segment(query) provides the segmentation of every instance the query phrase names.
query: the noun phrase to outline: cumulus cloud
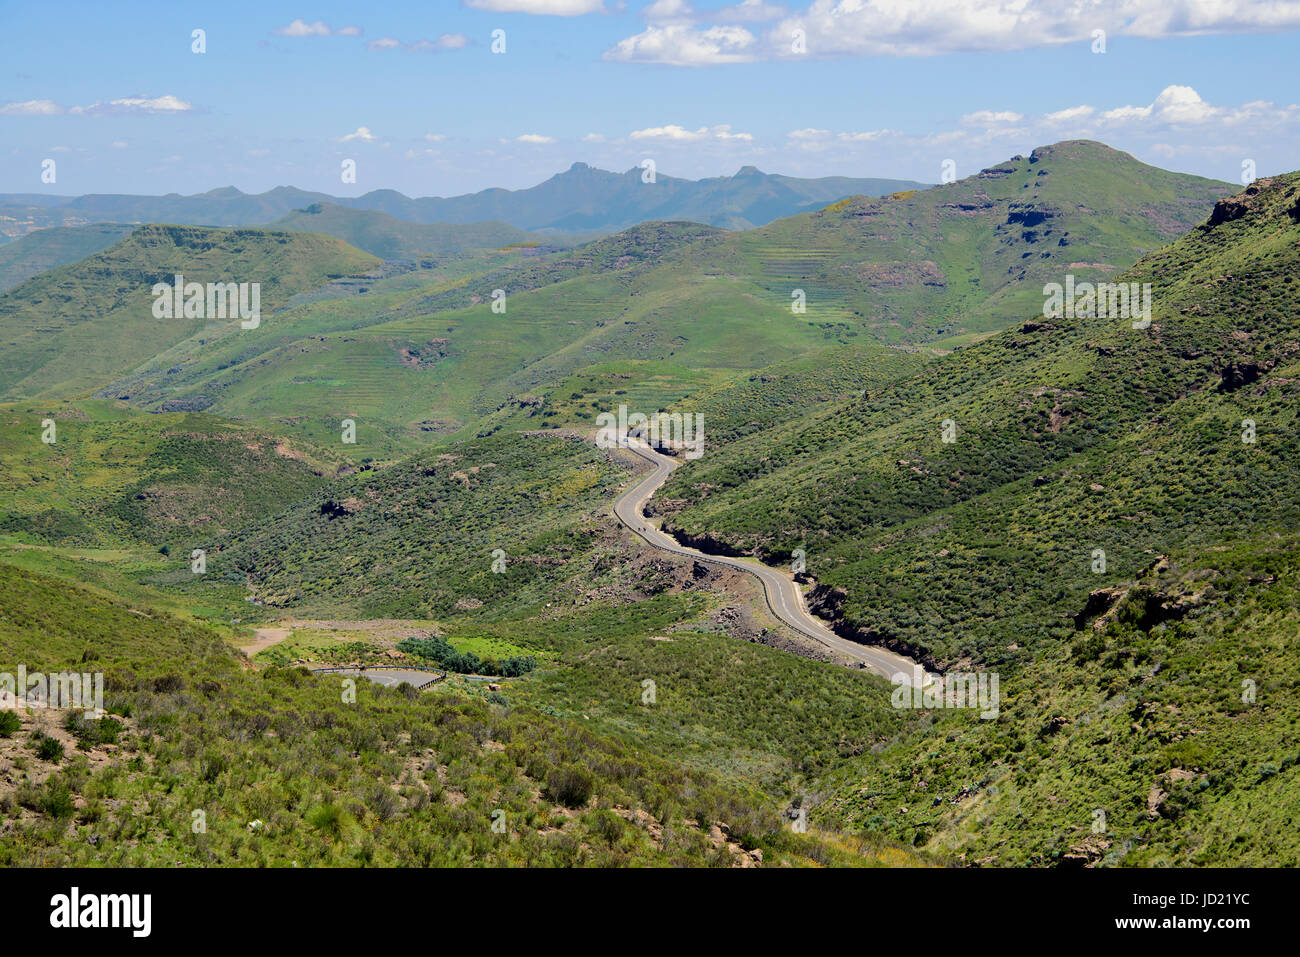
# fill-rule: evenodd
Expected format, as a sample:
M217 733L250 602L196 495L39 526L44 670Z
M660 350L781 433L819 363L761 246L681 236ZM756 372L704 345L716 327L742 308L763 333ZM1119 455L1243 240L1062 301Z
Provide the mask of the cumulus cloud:
M999 125L1018 122L1023 119L1022 114L1009 111L999 111L981 110L962 116L960 122L969 125Z
M50 100L32 100L19 102L11 102L0 107L0 115L58 115L66 112L65 108Z
M375 140L376 137L367 126L360 126L352 133L344 135L340 138L339 142L351 142L355 141L370 142Z
M733 133L731 125L719 125L711 127L701 127L695 130L690 130L676 124L664 126L648 128L631 132L628 137L633 140L654 140L688 142L695 142L712 139L723 140L752 141L753 137L748 133Z
M702 28L680 23L670 23L662 25L650 25L642 33L623 39L603 54L604 60L630 62L649 62L677 66L696 66L748 62L757 59L757 39L748 29L733 25L722 25Z
M923 56L962 52L1013 51L1048 45L1092 41L1092 32L1099 28L1111 36L1164 37L1255 32L1278 32L1300 28L1300 2L1290 0L1091 0L1082 11L1078 0L898 0L868 3L863 0L813 0L804 10L785 16L782 8L756 0L747 0L730 7L697 13L683 0L658 0L643 12L650 25L644 32L625 39L606 52L606 59L693 66L709 63L735 63L761 58L864 56ZM760 39L716 31L744 30L739 24L767 21L781 17Z
M1173 127L1199 127L1212 124L1226 127L1251 123L1268 123L1279 124L1293 122L1300 113L1300 107L1293 106L1281 107L1269 101L1252 101L1236 107L1217 106L1205 101L1194 88L1183 85L1170 85L1161 91L1150 104L1124 105L1103 109L1083 104L1048 113L1038 118L1044 124L1055 127L1068 126L1078 131L1102 134L1109 130L1124 128L1163 129Z
M466 5L475 9L501 13L521 13L538 15L573 16L604 12L603 0L465 0Z
M408 52L427 53L450 49L460 49L469 45L470 41L468 36L458 33L441 34L436 40L421 39L411 43L404 43L396 38L389 36L382 37L371 41L367 44L367 49L374 51L382 51L396 49L402 49Z
M194 111L192 104L175 96L169 94L157 97L140 95L96 102L90 105L65 107L51 100L34 100L8 103L0 107L0 115L83 115L178 114Z
M273 35L296 38L330 36L362 36L364 31L361 27L353 25L343 27L336 31L332 30L324 20L317 20L309 23L298 17L286 26L276 28L271 31Z
M533 133L519 135L516 139L517 142L532 144L549 144L557 141L552 137Z
M844 141L851 142L872 142L890 136L897 135L899 131L888 129L856 132L844 132L839 134L839 138Z

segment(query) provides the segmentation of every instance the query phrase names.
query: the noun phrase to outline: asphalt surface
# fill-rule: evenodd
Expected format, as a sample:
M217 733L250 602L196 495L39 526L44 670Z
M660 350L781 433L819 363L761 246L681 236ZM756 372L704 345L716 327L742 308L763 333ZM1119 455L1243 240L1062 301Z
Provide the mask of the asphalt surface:
M437 673L427 671L392 669L387 668L380 670L368 668L364 670L356 669L342 668L340 669L331 669L329 673L349 677L362 677L374 683L390 687L396 687L403 682L407 682L418 688L429 683L438 677Z
M623 446L651 464L653 469L617 498L613 508L615 516L635 534L652 547L697 561L734 568L758 578L762 584L769 609L783 623L800 634L847 658L862 663L868 669L888 679L902 673L912 685L917 663L906 657L882 648L860 644L841 637L808 611L802 592L791 576L755 560L711 555L683 545L648 521L644 514L645 505L680 463L633 439L627 439ZM923 672L922 685L940 680L937 675Z

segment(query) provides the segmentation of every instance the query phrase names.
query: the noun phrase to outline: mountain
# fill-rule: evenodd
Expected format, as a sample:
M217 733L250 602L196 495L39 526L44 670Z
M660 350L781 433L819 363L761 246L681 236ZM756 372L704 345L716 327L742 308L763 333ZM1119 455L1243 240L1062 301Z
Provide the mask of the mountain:
M138 196L103 194L55 198L37 205L25 194L0 195L0 231L13 237L35 228L109 221L131 223L159 222L219 226L262 225L318 203L379 212L414 223L472 224L495 221L526 230L562 233L598 233L615 231L646 220L691 220L730 229L744 229L855 194L877 195L924 185L910 181L837 177L808 179L766 174L748 166L735 175L695 181L657 174L653 183L644 183L640 167L618 174L579 163L536 186L521 190L491 189L451 198L410 198L394 190L377 190L351 199L280 186L261 194L246 194L231 186L194 195Z
M1205 218L1227 185L1157 170L1098 143L1063 143L945 186L878 199L855 198L740 233L681 223L646 223L598 241L551 255L504 254L496 264L452 266L376 279L354 296L296 304L262 330L143 363L131 376L103 385L102 397L129 396L143 408L202 409L233 417L256 416L272 409L303 437L322 442L345 407L369 419L374 450L383 454L465 429L503 428L526 417L529 424L562 425L566 414L592 416L622 393L665 404L787 361L814 360L798 390L818 394L815 358L836 348L843 374L832 395L864 373L872 380L908 361L910 352L952 349L1019 320L1041 302L1042 284L1071 272L1081 281L1112 277L1175 233ZM727 406L743 415L751 404L722 396L710 411ZM505 315L489 308L497 289L508 295ZM806 312L791 311L796 290L806 294Z
M0 293L10 289L29 278L54 267L74 262L105 249L131 232L136 227L124 224L106 223L96 225L72 227L52 227L34 231L12 242L0 246Z
M188 282L260 283L260 306L264 317L300 292L316 288L337 277L358 274L379 265L380 261L330 236L260 230L221 230L184 226L144 226L108 248L85 259L43 273L0 295L0 397L75 396L96 388L190 336L217 339L241 331L238 319L155 318L152 288L157 283L171 284L178 273Z
M956 716L935 730L948 742L937 755L931 737L900 741L879 764L844 773L823 814L828 824L882 828L894 838L1003 863L1224 863L1243 858L1228 845L1242 832L1250 861L1297 862L1300 842L1277 833L1288 813L1252 809L1293 807L1297 765L1291 724L1300 712L1286 690L1300 680L1296 658L1285 651L1300 587L1299 486L1300 321L1292 309L1300 263L1300 173L1263 180L1218 203L1204 222L1115 278L1152 287L1152 324L1136 330L1129 318L1026 315L1021 323L869 393L834 402L683 465L661 493L666 526L706 548L788 562L795 547L806 550L811 607L833 620L841 634L910 651L942 669L1001 673L1005 721L981 722ZM1109 814L1103 837L1089 830L1097 807Z

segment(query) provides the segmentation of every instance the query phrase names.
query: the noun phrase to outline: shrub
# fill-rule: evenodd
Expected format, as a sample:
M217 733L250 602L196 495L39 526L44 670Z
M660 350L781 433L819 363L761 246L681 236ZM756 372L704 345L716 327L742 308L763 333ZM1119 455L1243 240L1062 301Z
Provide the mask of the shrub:
M581 807L589 801L595 786L594 776L585 768L577 765L565 765L551 771L546 777L546 792L548 797L571 808Z
M42 760L52 763L57 763L61 761L64 755L64 745L56 739L46 736L40 736L35 745L35 750L38 757Z
M10 737L21 728L21 720L17 714L13 711L7 710L0 710L0 737L6 738Z

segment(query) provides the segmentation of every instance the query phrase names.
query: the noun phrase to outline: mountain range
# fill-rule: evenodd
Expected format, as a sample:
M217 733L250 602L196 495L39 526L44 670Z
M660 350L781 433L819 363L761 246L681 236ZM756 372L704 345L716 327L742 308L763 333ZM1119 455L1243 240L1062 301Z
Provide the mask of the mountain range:
M283 186L258 194L246 194L231 185L195 195L142 196L95 194L76 197L34 197L29 194L0 194L0 235L15 238L37 228L105 223L169 223L218 226L264 225L293 212L319 203L380 212L417 224L465 224L494 221L531 231L592 234L617 230L647 220L692 220L729 229L745 229L856 194L875 195L924 186L912 181L840 177L806 179L766 173L747 165L733 176L691 180L658 174L650 181L639 166L620 174L575 162L570 168L533 187L515 190L496 188L454 197L411 198L393 190L375 190L358 197L340 197Z

